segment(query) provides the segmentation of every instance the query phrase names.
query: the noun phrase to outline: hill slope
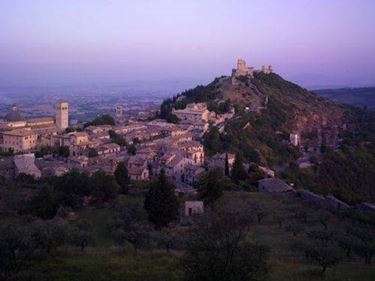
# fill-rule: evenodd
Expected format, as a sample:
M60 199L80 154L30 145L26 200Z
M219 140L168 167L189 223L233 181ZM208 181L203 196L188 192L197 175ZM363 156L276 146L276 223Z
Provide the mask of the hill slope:
M187 104L195 102L207 102L210 109L215 109L225 102L229 103L235 108L237 113L235 118L228 121L221 135L214 127L207 133L205 143L208 154L212 154L221 151L242 152L246 158L250 161L271 165L278 165L297 158L299 151L289 146L289 134L293 132L301 136L303 145L318 148L323 144L333 146L337 144L338 134L343 124L345 109L294 84L285 80L277 74L256 73L254 78L240 77L233 83L231 77L224 76L217 78L211 83L206 86L198 86L164 102L161 107L161 112L165 117L172 108L184 108Z
M235 117L227 121L223 131L219 132L218 128L213 126L205 133L203 141L208 156L218 152L226 152L239 153L244 157L246 162L253 162L269 166L278 171L280 175L297 188L308 189L318 193L331 194L351 204L367 201L375 203L375 193L372 185L375 180L375 112L342 106L308 91L292 83L285 80L277 74L256 73L254 78L241 77L233 84L230 77L219 77L207 86L199 86L164 102L161 109L169 110L173 107L184 108L188 103L197 102L207 102L210 108L215 109L220 108L220 104L229 104L235 107L236 111ZM295 147L290 144L289 133L298 133L301 138L301 147ZM306 168L300 168L298 164L305 162L314 165Z

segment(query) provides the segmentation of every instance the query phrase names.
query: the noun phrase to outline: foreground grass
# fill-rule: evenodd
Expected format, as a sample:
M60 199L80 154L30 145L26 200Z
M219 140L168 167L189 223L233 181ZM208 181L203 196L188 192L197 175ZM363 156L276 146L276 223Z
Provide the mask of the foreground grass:
M93 229L93 234L94 243L100 247L108 247L113 245L113 240L110 231L108 227L108 222L114 212L112 209L106 208L102 208L100 209L86 209L78 213L79 220L86 220L92 225Z
M65 248L59 250L58 254L47 259L36 262L32 273L37 278L24 280L59 281L147 281L183 281L183 273L179 259L180 254L174 255L159 251L143 251L136 256L131 247L121 250L115 246L107 225L108 219L113 215L113 210L108 208L96 209L92 208L83 210L78 213L78 220L85 219L93 225L95 244L87 248L83 253L76 249ZM320 275L320 268L314 264L308 263L302 257L297 255L290 250L290 243L295 239L292 234L285 231L283 227L280 228L273 218L274 213L287 208L290 204L282 203L285 198L258 193L249 193L229 192L225 194L225 200L238 203L242 202L262 204L270 212L260 224L254 223L250 232L249 238L255 241L269 246L271 250L269 263L270 267L269 281L311 281L315 280L334 281L370 281L375 280L375 266L365 266L361 260L348 260L328 269L324 277ZM334 229L341 227L342 221L333 219L329 225ZM291 204L304 204L296 198Z
M318 267L298 261L272 261L271 264L272 269L270 276L270 280L275 281L314 281L318 280L331 281L368 281L375 280L375 267L358 264L343 263L328 269L324 276L321 275Z
M38 265L37 269L42 275L38 280L71 281L106 281L104 280L119 281L145 281L172 281L181 280L181 272L179 268L179 262L177 258L171 255L151 253L142 253L136 256L132 253L126 254L115 254L109 250L101 249L88 249L87 253L79 253L73 256L59 257L51 258Z
M44 261L38 265L37 269L41 274L37 280L46 281L52 280L57 281L105 281L109 280L114 281L183 281L183 273L178 257L164 253L143 252L136 256L132 253L120 253L113 250L100 248L89 248L86 253L71 253L67 256L54 257ZM375 280L375 268L367 265L344 263L329 269L323 277L319 274L319 268L313 265L304 263L300 260L287 259L283 260L270 259L270 273L268 281L311 281L315 280L334 281L370 281Z
M329 268L323 277L320 273L321 268L316 265L306 262L303 257L291 251L290 245L295 238L292 234L287 232L275 222L273 215L280 211L284 211L292 204L299 205L305 207L310 217L316 211L305 205L305 203L298 198L281 196L274 196L262 193L248 193L230 192L225 195L226 199L235 202L239 202L243 201L253 203L261 204L268 210L267 215L260 224L254 223L250 232L250 236L252 240L268 246L271 250L269 263L270 267L270 272L269 281L311 281L315 280L334 281L369 281L375 280L375 265L369 266L364 264L362 260L357 258L355 261L343 261L336 266ZM330 222L329 228L337 230L343 227L344 222L337 218L333 217ZM312 228L315 226L306 226L306 229ZM286 200L288 203L282 202Z

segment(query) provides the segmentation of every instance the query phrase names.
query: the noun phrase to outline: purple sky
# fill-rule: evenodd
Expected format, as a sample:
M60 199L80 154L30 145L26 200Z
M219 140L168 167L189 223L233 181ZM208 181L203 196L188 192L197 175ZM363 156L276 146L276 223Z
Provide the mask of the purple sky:
M263 64L272 64L278 73L307 87L322 86L375 85L375 0L215 0L164 0L66 0L62 1L40 0L0 0L0 84L89 83L124 83L128 81L181 80L196 82L207 82L220 75L229 74L238 57L244 58L249 64L258 67Z

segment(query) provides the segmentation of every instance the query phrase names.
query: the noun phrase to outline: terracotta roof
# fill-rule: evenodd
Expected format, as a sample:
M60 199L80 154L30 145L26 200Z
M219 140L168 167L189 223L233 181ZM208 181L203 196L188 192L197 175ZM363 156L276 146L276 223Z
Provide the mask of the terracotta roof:
M148 168L143 167L133 166L132 167L128 169L128 174L131 175L142 175L142 173Z

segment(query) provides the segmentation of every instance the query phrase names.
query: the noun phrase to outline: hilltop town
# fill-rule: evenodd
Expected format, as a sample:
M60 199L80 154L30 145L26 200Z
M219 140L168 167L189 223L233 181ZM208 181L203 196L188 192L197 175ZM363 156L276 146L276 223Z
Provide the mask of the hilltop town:
M207 166L224 168L225 154L217 154L207 161L202 141L203 136L207 131L210 125L218 127L222 132L227 121L235 118L235 107L228 108L227 112L221 114L208 110L207 103L190 103L183 109L173 109L172 114L178 118L178 124L169 123L161 119L149 121L126 120L123 115L124 107L120 104L116 105L116 113L111 124L95 125L74 128L69 125L69 106L67 101L57 101L55 108L55 117L23 118L17 106L13 105L10 111L0 125L0 148L4 154L17 154L12 158L2 160L2 174L7 177L15 177L20 174L30 174L36 177L52 175L60 176L72 169L77 169L90 173L100 170L113 174L119 162L126 161L131 180L138 180L147 181L164 169L168 178L184 191L191 191L193 185L206 170ZM242 77L251 78L256 71L253 67L248 68L244 60L238 59L237 68L233 70L231 80L234 86ZM272 72L272 68L263 66L261 72L268 74ZM229 163L233 163L234 155L229 153ZM133 152L129 153L129 147L134 148ZM55 152L65 150L65 154Z
M175 118L172 122L160 114L148 121L141 121L137 118L128 118L123 115L125 105L116 103L114 116L104 116L82 125L69 125L69 101L58 101L55 106L55 117L23 118L17 106L13 105L4 122L0 123L0 147L3 154L11 156L1 160L1 174L7 178L14 178L21 174L28 174L38 178L45 176L61 176L73 169L92 174L100 170L112 175L120 162L125 162L130 179L136 181L150 181L164 169L167 178L177 186L176 192L196 194L194 186L202 175L216 168L225 169L226 164L231 171L235 158L235 151L210 151L210 146L204 143L212 127L222 134L241 119L241 112L258 115L267 110L270 95L253 79L258 75L273 75L272 66L262 66L260 70L247 66L243 59L238 59L236 68L232 70L231 76L224 76L217 79L207 89L220 92L210 101L200 102L188 99L195 96L185 92L175 98L176 102L166 113ZM283 143L291 148L303 152L298 161L300 167L311 167L310 157L316 154L322 144L333 147L338 145L338 134L345 126L336 119L328 120L333 116L321 115L316 110L308 113L314 115L310 120L296 112L294 116L295 121L286 128L288 137ZM260 170L264 172L264 177L273 177L277 171L283 167L261 160L257 165ZM253 130L251 122L247 122L243 127L244 132ZM276 132L276 134L285 134L285 132ZM248 170L251 163L246 163ZM213 107L212 101L218 105ZM181 108L178 104L185 104Z
M207 272L203 265L228 252L221 245L231 239L237 242L226 245L232 250L245 249L242 260L258 259L256 273L268 277L267 266L271 265L271 280L290 280L290 275L300 276L300 267L309 266L323 274L329 269L335 275L368 276L372 269L370 264L373 251L373 219L375 198L371 184L373 177L373 115L334 104L282 78L269 65L256 70L240 58L230 75L219 77L209 84L185 91L163 101L158 112L142 109L134 114L128 114L126 103L118 102L108 111L84 123L72 121L70 110L74 105L68 100L58 100L48 112L54 112L54 116L25 117L23 108L14 104L0 123L0 218L6 222L0 226L0 250L5 249L4 262L0 263L0 276L17 278L28 271L39 280L50 280L97 275L114 276L113 280L123 280L124 275L131 280L148 280L146 276L157 276L157 280L182 280L182 273ZM200 250L209 249L201 262ZM303 280L310 280L310 272ZM322 247L320 241L328 244Z

